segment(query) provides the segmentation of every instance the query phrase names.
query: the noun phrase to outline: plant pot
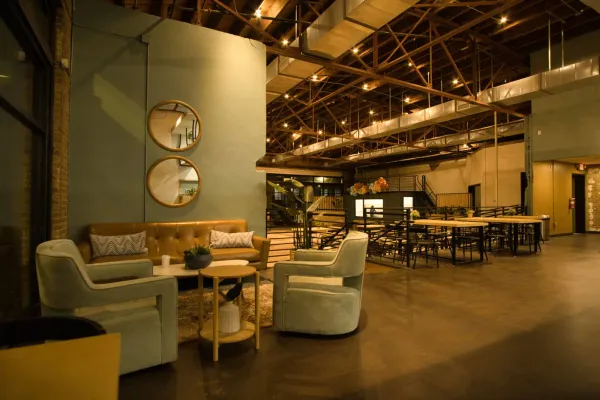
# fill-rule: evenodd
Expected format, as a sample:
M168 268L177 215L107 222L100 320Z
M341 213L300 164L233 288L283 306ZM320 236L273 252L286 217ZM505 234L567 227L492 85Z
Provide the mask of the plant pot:
M219 332L225 334L229 334L237 332L240 330L240 312L239 307L232 302L228 302L219 308Z
M185 261L185 268L191 270L197 270L202 269L208 266L212 262L213 258L212 254L205 254L186 258Z
M475 213L467 213L468 218L473 218L474 214Z

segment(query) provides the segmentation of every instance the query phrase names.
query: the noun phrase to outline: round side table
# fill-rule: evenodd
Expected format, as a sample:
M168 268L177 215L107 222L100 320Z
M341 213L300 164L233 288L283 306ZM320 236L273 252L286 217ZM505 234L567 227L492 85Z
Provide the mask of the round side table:
M239 342L255 336L255 346L257 350L259 349L260 313L260 274L254 267L237 265L221 265L200 270L198 275L199 283L199 300L198 305L199 335L200 337L213 342L213 361L218 361L218 350L219 344ZM255 324L248 321L241 320L239 331L229 334L219 333L219 281L225 279L237 278L238 283L242 282L242 278L255 275ZM206 324L203 323L204 311L204 296L203 278L213 278L213 319ZM241 304L242 296L237 297L237 303L240 310L240 320L241 318Z

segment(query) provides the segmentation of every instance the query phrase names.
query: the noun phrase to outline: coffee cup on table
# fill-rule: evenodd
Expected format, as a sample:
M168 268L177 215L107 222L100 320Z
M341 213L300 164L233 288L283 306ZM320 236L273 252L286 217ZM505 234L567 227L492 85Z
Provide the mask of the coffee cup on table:
M170 256L168 255L162 255L161 259L162 261L162 267L169 267L170 263Z

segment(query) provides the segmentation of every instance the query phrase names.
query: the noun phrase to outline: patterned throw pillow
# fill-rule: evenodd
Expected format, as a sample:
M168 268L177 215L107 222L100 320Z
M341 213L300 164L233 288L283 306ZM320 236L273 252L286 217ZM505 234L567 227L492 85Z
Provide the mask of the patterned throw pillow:
M210 240L210 248L253 248L252 239L254 232L250 232L228 233L212 230L211 229Z
M136 254L145 254L148 250L146 247L146 231L135 234L118 236L103 236L90 234L90 239L94 258L106 256L131 255Z

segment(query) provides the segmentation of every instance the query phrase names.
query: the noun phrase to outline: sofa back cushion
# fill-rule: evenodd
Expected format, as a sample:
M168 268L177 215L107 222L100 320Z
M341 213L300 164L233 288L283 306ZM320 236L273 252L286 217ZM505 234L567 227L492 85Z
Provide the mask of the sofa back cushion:
M169 222L159 223L154 222L144 223L105 223L91 224L89 228L89 234L108 236L132 234L146 231L146 245L149 257L154 257L166 254L183 256L183 252L197 244L208 246L210 242L210 231L213 230L230 233L247 231L247 222L244 220L217 220L212 221Z

